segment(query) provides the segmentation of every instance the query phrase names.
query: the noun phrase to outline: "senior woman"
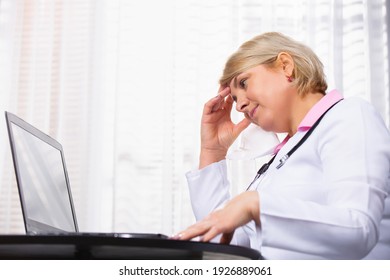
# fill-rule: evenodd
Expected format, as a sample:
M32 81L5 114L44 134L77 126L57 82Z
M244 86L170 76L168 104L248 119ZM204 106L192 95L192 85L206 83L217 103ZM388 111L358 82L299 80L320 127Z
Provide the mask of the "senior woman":
M199 236L206 242L216 238L219 242L247 246L259 250L266 259L359 259L363 258L390 259L390 134L380 116L369 103L357 98L344 99L337 90L326 92L327 86L322 63L310 48L280 33L271 32L260 35L245 43L228 59L220 82L221 86L218 95L205 104L201 124L201 148L199 169L187 174L193 210L198 222L172 238L188 240ZM287 134L286 138L275 148L270 162L261 168L247 191L233 198L230 197L225 157L229 147L239 135L252 122L267 131ZM245 115L244 119L236 124L231 121L230 114L234 101L237 110Z

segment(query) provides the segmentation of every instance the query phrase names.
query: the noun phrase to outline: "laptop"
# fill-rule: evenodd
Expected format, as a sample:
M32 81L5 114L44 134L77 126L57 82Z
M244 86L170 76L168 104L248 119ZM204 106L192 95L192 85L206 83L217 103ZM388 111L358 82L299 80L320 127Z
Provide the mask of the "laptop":
M61 144L57 141L10 112L5 112L7 126L17 183L21 205L26 234L31 235L92 235L131 238L155 238L164 239L168 236L158 233L113 233L79 232L75 209L72 197L70 184L65 162L64 152Z

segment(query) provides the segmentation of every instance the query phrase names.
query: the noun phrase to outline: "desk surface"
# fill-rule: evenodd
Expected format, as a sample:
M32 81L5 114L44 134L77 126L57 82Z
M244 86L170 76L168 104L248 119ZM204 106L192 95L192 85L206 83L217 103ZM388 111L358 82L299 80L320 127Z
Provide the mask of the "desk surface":
M189 241L183 241L166 239L144 238L131 238L104 236L76 236L72 235L68 236L47 235L43 236L17 235L0 235L0 259L110 259L218 259L262 259L261 254L257 251L249 248L237 246Z

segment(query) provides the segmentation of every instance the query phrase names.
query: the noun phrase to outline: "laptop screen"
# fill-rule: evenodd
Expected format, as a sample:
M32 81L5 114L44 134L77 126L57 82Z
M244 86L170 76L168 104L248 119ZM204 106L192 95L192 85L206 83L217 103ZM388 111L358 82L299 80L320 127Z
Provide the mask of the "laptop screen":
M70 193L61 145L36 129L31 130L27 124L20 126L20 118L18 123L9 120L9 129L15 167L25 224L27 233L52 232L60 231L77 232L77 225L73 211L73 205ZM54 142L54 145L48 142Z

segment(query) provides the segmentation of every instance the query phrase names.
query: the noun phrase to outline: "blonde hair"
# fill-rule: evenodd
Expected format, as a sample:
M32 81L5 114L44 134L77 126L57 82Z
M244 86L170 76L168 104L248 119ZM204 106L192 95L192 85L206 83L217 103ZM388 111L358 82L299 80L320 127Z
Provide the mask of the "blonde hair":
M292 76L293 82L296 86L299 94L303 95L309 92L317 92L326 93L327 85L322 63L317 56L309 47L282 34L277 32L270 32L257 36L241 45L241 47L234 53L230 57L227 61L220 81L220 85L229 85L232 80L240 74L249 69L259 65L266 65L272 68L276 67L276 62L279 53L284 52L289 54L292 58L294 62L294 68Z

